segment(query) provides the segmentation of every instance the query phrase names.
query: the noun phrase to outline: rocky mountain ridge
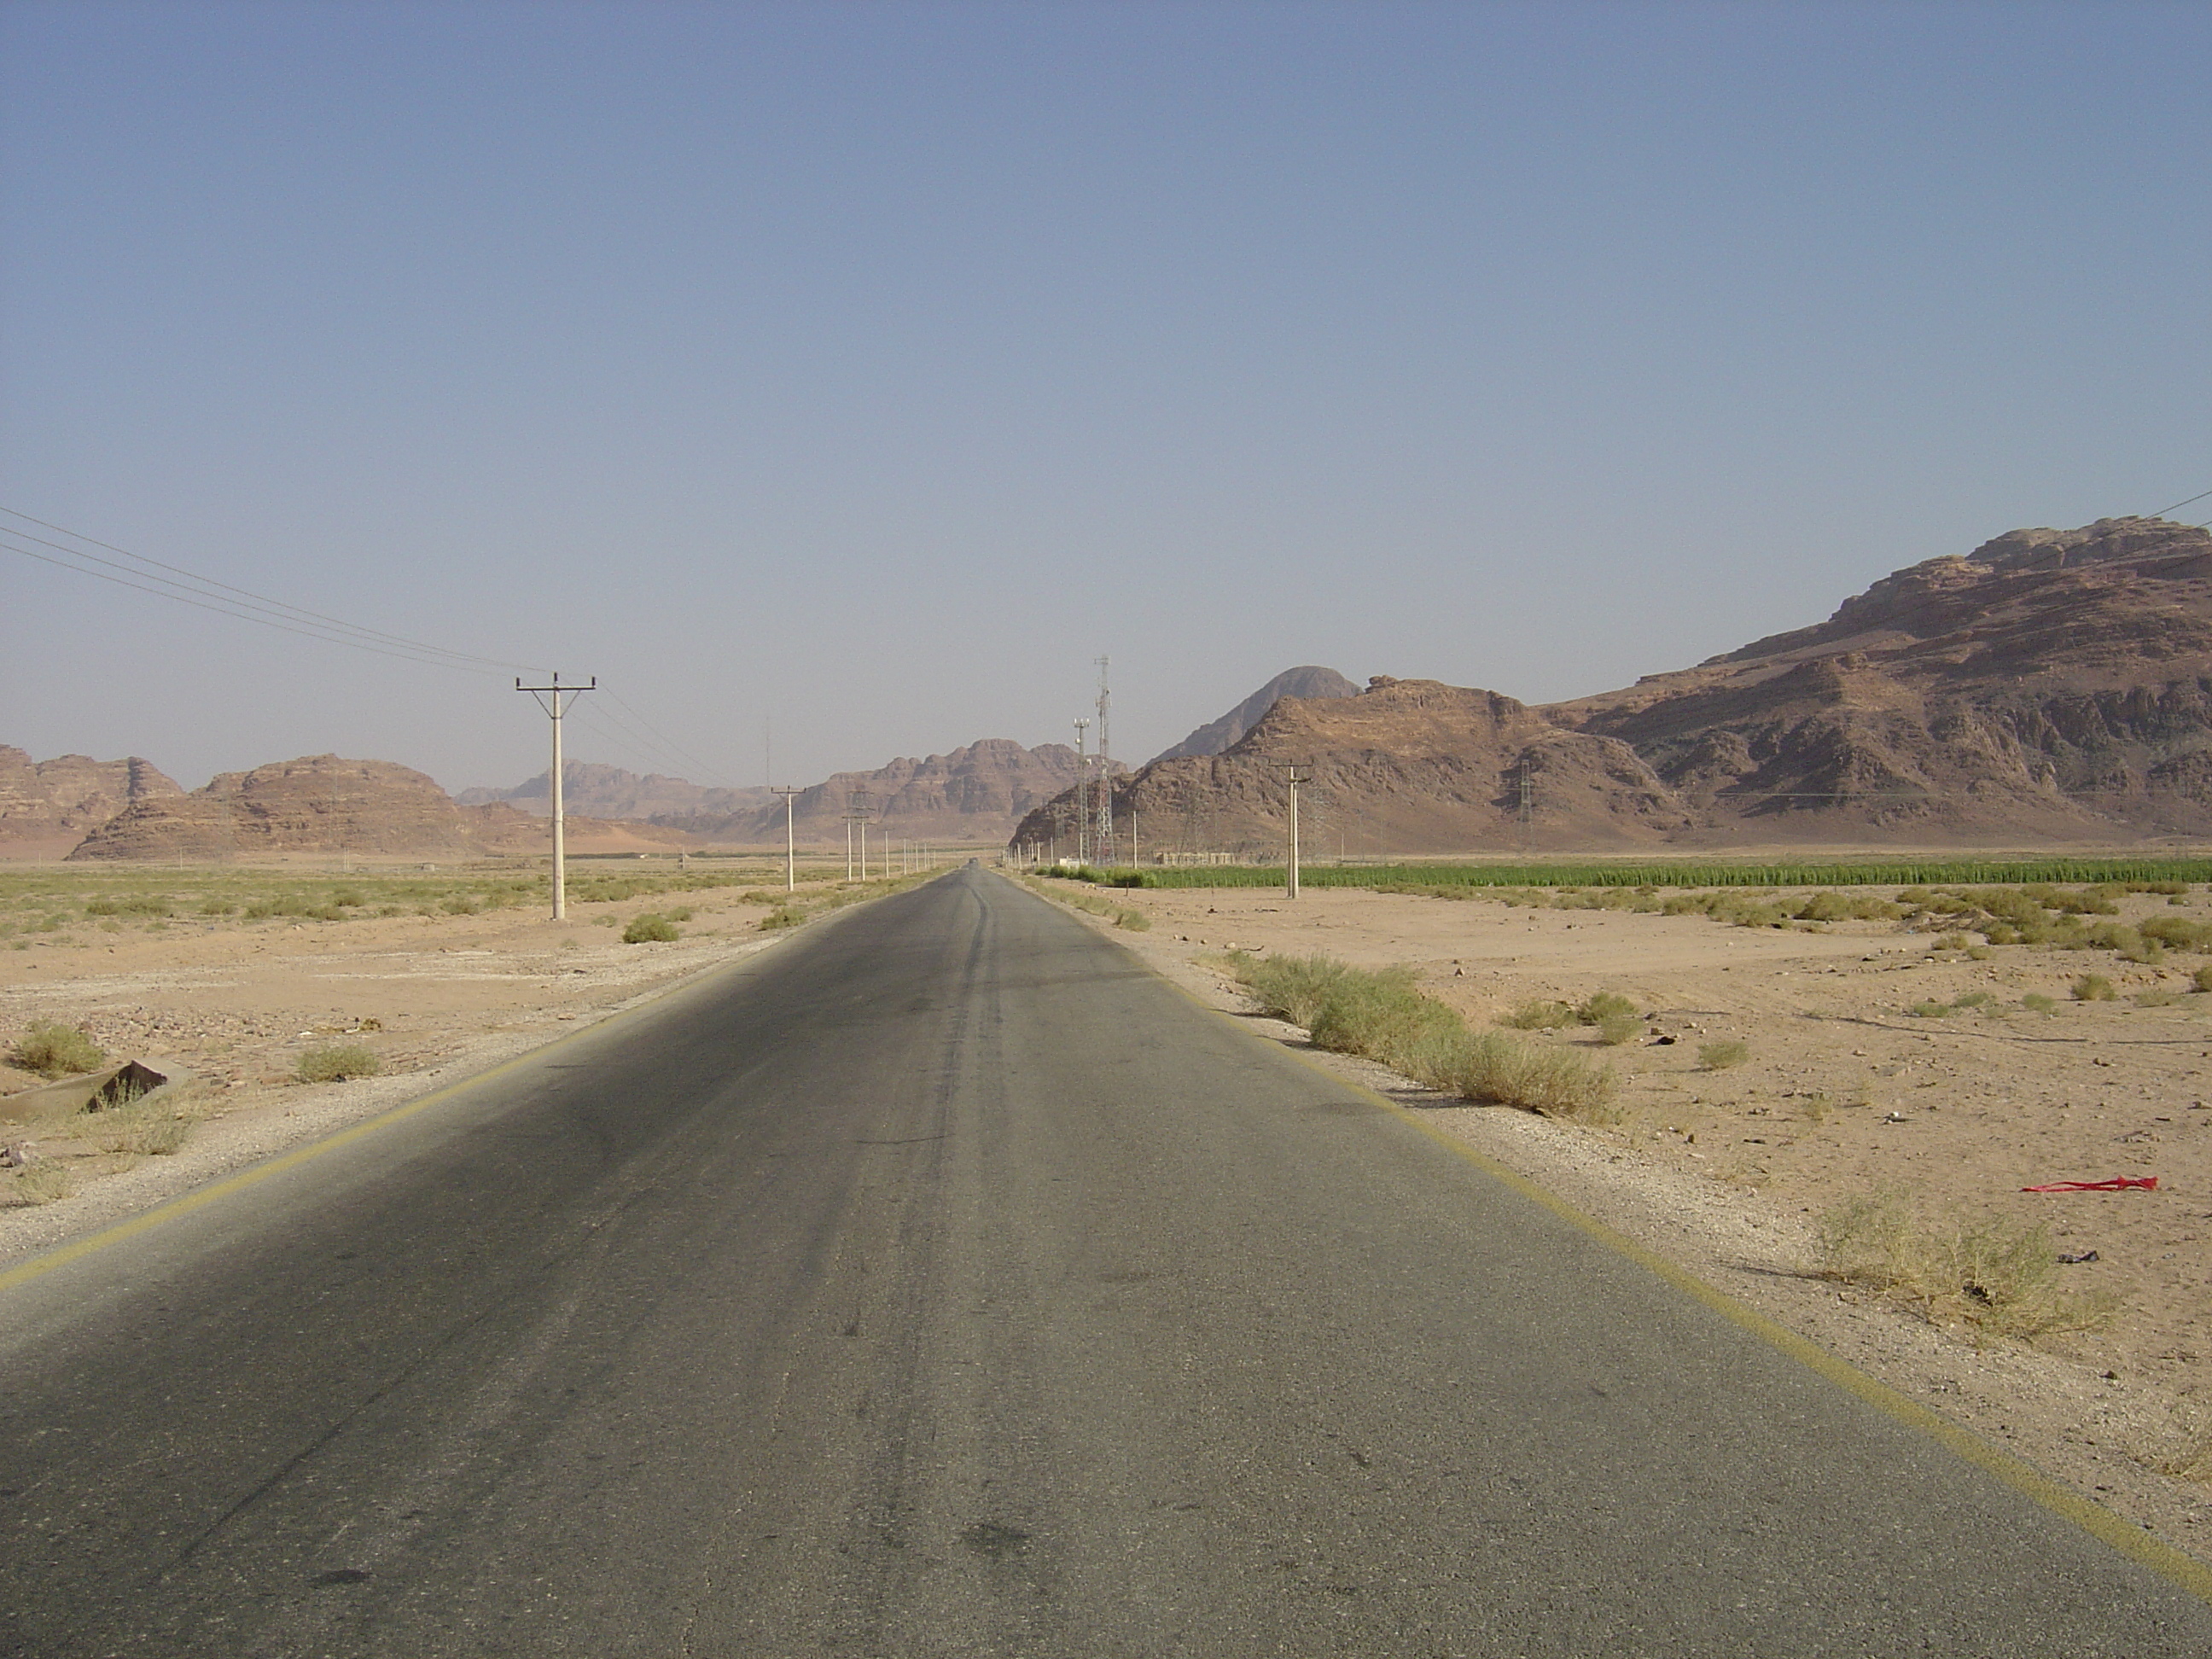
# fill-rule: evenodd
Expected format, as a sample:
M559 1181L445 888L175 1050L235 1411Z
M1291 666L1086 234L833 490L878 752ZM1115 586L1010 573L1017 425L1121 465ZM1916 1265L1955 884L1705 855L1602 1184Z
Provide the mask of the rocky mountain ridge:
M1283 698L1320 699L1351 697L1359 695L1361 688L1334 669L1303 665L1279 674L1226 714L1195 729L1179 742L1154 757L1155 762L1189 757L1218 755L1233 746Z
M1493 692L1379 678L1355 699L1284 699L1228 750L1200 764L1183 757L1148 764L1116 790L1116 818L1155 825L1150 850L1278 854L1285 820L1281 762L1295 759L1313 770L1314 846L1375 854L1803 840L1843 842L2130 841L2212 836L2212 533L2160 520L2122 517L2071 530L2014 530L1965 555L1933 558L1897 571L1841 605L1830 618L1612 693L1532 709ZM1073 793L1033 812L1016 831L1018 844L1072 841Z
M182 794L182 787L143 759L135 757L102 763L73 753L36 763L24 750L0 744L0 841L19 853L58 857L94 830L137 802Z
M320 755L219 775L199 790L143 797L93 830L67 855L73 860L178 860L215 861L285 854L352 854L373 856L453 859L541 852L547 843L544 823L505 804L462 806L426 775L392 763ZM678 842L639 835L637 827L580 818L569 820L568 837L574 850L636 850Z

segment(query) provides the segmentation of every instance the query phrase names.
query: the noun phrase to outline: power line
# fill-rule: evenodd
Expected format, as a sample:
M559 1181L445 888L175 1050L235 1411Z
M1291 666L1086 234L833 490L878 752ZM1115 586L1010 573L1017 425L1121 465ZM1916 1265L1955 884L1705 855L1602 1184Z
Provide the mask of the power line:
M272 617L246 616L241 619L299 624L358 637L356 641L340 638L333 642L374 641L417 653L425 658L451 659L456 666L465 663L505 670L531 666L463 652L366 627L208 577L185 568L131 551L1 505L0 512L131 560L129 566L9 526L6 532L79 559L147 579L161 586L144 590L174 599L194 593L202 600L272 613ZM136 568L144 565L185 579L182 583ZM81 566L64 565L87 574L99 574Z
M617 693L610 690L608 694L612 700L630 715L645 732L658 739L663 748L689 763L690 766L707 773L708 781L720 783L723 787L736 787L709 763L685 750L658 729L642 713Z
M492 678L507 678L501 671L532 666L440 646L357 624L143 556L2 505L0 513L131 561L128 564L10 526L0 524L0 550L147 594L302 637L403 660ZM651 767L708 774L708 781L731 787L715 769L662 734L641 710L616 696L629 720L601 708L606 724L585 715L585 722L622 750L638 753Z
M425 665L440 666L495 678L489 669L470 666L437 656L422 654L413 649L392 648L303 626L298 626L228 607L223 604L153 586L0 541L0 549L88 576L240 620L252 622L321 642L338 644Z
M2178 508L2212 496L2212 489L2209 489L2160 509L2149 516L2160 517Z

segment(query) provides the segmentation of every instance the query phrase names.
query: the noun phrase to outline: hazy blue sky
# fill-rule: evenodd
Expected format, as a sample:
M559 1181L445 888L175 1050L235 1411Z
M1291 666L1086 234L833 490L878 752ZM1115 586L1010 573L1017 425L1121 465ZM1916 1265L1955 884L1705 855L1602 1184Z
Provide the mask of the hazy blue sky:
M1295 662L1485 686L1541 702L1602 690L1814 619L1883 573L2006 531L2160 508L2212 483L2212 9L2200 4L1113 3L9 3L0 7L0 503L143 554L365 626L606 683L699 765L580 729L574 753L720 782L760 782L763 719L775 718L777 773L795 781L994 736L1066 741L1102 651L1115 659L1117 752L1140 759ZM0 553L0 743L151 759L183 780L324 749L414 763L452 787L518 781L541 765L544 720L501 680L315 645Z

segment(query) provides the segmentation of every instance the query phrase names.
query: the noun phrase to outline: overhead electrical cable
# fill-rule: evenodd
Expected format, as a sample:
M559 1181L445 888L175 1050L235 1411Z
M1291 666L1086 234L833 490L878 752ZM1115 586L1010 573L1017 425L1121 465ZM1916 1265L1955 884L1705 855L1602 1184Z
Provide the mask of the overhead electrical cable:
M617 720L604 705L589 714L580 714L576 717L589 729L623 755L641 763L650 772L681 768L681 763L639 732Z
M711 763L686 750L654 726L643 713L629 703L617 692L610 690L609 695L612 701L626 712L644 731L657 738L662 747L708 775L711 780L726 787L732 787Z
M412 649L387 647L228 607L223 604L158 587L61 559L0 540L0 549L82 574L231 617L257 623L321 642L338 644L416 664L452 668L494 678L489 670L465 665L441 657L422 654Z
M480 672L495 669L537 672L537 665L489 658L366 627L195 573L182 567L140 555L2 505L0 513L121 556L129 565L9 526L0 526L5 532L87 563L46 560L92 576L101 574L86 564L103 566L158 585L141 590L291 631L312 630L312 635L365 649L394 648L412 653L412 659ZM29 550L1 542L9 550L38 558Z
M2209 489L2165 507L2150 515L2154 517L2160 517L2179 507L2212 496L2212 489Z

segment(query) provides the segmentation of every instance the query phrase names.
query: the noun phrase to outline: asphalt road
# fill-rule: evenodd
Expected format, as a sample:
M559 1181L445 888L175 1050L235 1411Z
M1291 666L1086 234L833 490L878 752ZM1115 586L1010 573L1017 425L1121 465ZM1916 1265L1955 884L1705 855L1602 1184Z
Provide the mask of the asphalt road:
M972 868L835 920L642 1012L548 1049L428 1109L0 1293L0 1652L20 1655L1122 1656L1369 1655L2192 1655L2212 1653L2212 1608L1816 1375L1330 1079L1188 1001L1104 939L990 873Z

